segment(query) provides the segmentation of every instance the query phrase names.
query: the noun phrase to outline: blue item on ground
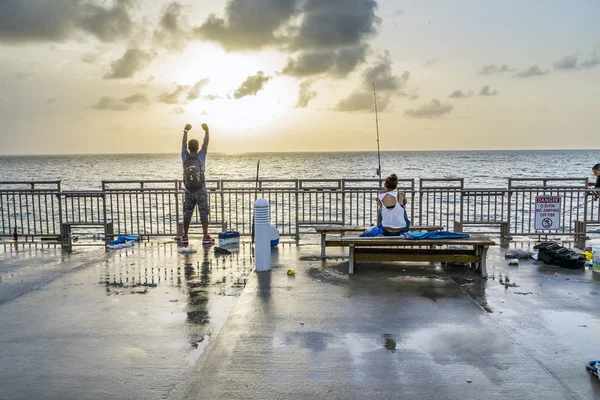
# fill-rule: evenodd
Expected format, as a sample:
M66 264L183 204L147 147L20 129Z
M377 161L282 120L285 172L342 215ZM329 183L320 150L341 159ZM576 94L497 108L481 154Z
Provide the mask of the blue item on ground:
M219 246L225 246L229 244L239 244L240 238L240 233L237 231L231 230L227 230L222 232L218 235L219 242Z
M361 237L375 237L379 235L383 234L384 231L383 227L379 226L374 226L363 232L358 236Z
M586 364L586 369L591 373L600 379L600 360L593 360L595 361L591 361Z
M128 235L124 236L119 236L115 239L113 240L108 243L109 245L113 245L122 244L132 240L135 241L139 240L139 235Z
M415 240L424 239L458 239L469 238L471 234L464 233L460 233L445 231L428 231L424 232L408 232L404 234L407 239Z

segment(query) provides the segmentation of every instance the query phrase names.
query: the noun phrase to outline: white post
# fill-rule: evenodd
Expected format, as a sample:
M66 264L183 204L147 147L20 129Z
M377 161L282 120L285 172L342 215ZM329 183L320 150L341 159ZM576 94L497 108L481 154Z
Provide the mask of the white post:
M254 206L255 241L255 258L256 266L255 268L257 272L271 271L271 256L270 233L270 225L269 204L267 199L260 198L255 201Z

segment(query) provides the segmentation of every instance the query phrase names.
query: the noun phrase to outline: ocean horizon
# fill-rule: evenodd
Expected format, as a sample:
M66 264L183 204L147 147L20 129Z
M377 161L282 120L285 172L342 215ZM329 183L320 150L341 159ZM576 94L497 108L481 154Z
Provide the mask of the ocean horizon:
M487 150L483 151L461 150L439 151L384 151L380 153L382 178L394 172L401 179L442 179L464 178L466 187L505 187L508 178L548 178L595 179L591 173L591 167L600 161L600 152L596 150L571 150ZM55 155L22 155L0 156L0 181L20 181L61 180L63 189L76 190L86 190L100 188L102 180L168 180L181 179L181 162L179 152L166 153ZM259 179L374 179L379 162L376 151L352 152L311 152L215 153L208 151L206 176L208 180L237 180L256 179L257 165L260 161Z

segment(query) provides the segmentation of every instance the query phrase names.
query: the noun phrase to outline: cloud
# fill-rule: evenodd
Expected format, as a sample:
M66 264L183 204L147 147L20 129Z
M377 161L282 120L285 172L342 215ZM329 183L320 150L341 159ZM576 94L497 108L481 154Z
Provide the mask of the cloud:
M203 99L207 100L208 101L213 101L219 99L223 98L222 97L217 95L209 94L204 96L203 95Z
M195 33L205 40L216 42L228 50L242 50L259 49L282 41L275 32L287 24L292 17L298 13L298 6L299 0L229 0L225 8L224 17L219 17L215 14L209 15L202 25L196 29Z
M173 92L169 93L164 93L159 96L158 99L159 102L167 104L185 104L185 101L181 101L181 96L187 94L190 88L189 86L185 85L177 85Z
M158 28L154 32L154 38L156 43L161 45L166 48L180 50L184 48L190 39L190 33L188 27L187 16L185 8L180 4L176 2L172 2L165 8L160 20Z
M93 109L100 110L123 111L131 109L130 105L110 97L105 96L100 99L98 103L92 106Z
M149 104L149 101L146 95L140 93L136 93L123 99L123 102L130 104L135 104L137 103L142 104Z
M396 95L408 97L404 91L410 78L410 74L407 70L399 77L393 74L392 67L393 62L390 55L387 51L378 57L378 60L363 71L360 85L354 92L344 99L340 100L333 108L333 110L349 112L354 111L368 111L373 110L374 106L373 85L374 83L377 94L378 109L383 112L390 103L392 96Z
M440 60L436 59L427 59L429 60L425 60L425 62L423 64L424 67L428 67L439 64L440 62Z
M479 93L479 96L495 96L499 94L500 93L496 90L492 90L488 85L486 85L482 87Z
M247 96L256 95L272 77L268 76L265 76L263 71L258 71L256 75L248 77L234 93L234 99L240 99Z
M367 111L374 111L374 100L373 93L363 92L355 92L340 101L332 108L336 111L348 112ZM384 110L387 106L389 102L389 94L384 97L379 99L378 106L379 110Z
M133 28L133 24L130 18L128 9L130 3L121 1L115 4L112 8L106 9L97 5L89 3L80 3L79 12L76 25L83 30L92 34L100 40L106 42L112 42L129 36Z
M581 60L579 56L566 56L558 60L552 64L555 70L567 71L572 70L581 70L595 67L600 65L600 54L596 53L591 54L586 58Z
M300 83L298 98L297 104L295 108L306 108L309 102L317 96L317 92L311 89L311 86L314 82L310 80L307 80Z
M172 111L176 114L181 114L185 113L185 109L182 107L177 107Z
M302 20L291 42L291 49L329 49L359 45L376 33L381 20L375 13L378 4L373 0L306 0L302 9Z
M81 0L42 1L38 0L1 0L0 5L0 42L11 44L30 42L59 42L76 36L81 32L89 33L102 41L109 42L120 40L128 37L132 30L133 25L129 13L131 1L118 1L109 9L96 4Z
M337 77L345 77L351 72L360 64L364 62L367 50L366 44L353 47L336 50L308 51L301 53L296 59L288 58L287 64L282 71L283 74L299 77L303 77L321 74L328 74Z
M111 71L104 75L104 79L120 79L133 77L137 71L141 70L148 66L154 57L153 55L138 48L131 48L126 50L126 51L122 57L116 60L111 63Z
M513 72L514 70L513 68L509 68L506 64L488 64L490 65L486 65L481 69L479 73L480 75L484 75L501 74L509 72Z
M94 64L98 58L99 56L99 54L93 53L86 53L81 59L82 62L89 64Z
M222 18L213 13L194 31L195 35L205 40L216 42L229 51L261 49L267 47L279 48L291 53L300 52L296 59L290 59L285 73L295 76L306 76L333 71L334 74L343 76L364 60L364 50L367 46L365 42L376 33L381 20L375 13L378 4L373 0L228 0ZM313 66L309 61L316 62Z
M474 92L472 91L464 92L461 90L454 90L449 96L449 98L458 99L465 99L470 97L473 96Z
M369 90L373 89L373 82L377 91L391 91L395 92L403 89L406 85L410 77L410 73L406 70L400 77L393 75L392 66L393 63L390 55L388 51L385 51L383 55L379 56L378 61L366 69L363 74L363 87L365 90Z
M437 99L432 99L430 103L422 105L414 109L410 109L405 111L405 115L412 118L426 118L431 119L438 118L453 111L453 106L449 104L443 104Z
M517 73L512 76L515 78L521 78L523 79L533 77L546 75L549 71L548 70L542 71L537 65L533 65L527 69Z
M119 100L112 97L104 96L94 105L90 107L97 110L123 111L126 111L131 109L134 105L146 106L150 103L146 95L139 93L134 94Z
M200 97L200 93L203 88L209 83L209 78L204 78L195 83L193 87L189 90L187 98L187 100L192 101L197 99Z

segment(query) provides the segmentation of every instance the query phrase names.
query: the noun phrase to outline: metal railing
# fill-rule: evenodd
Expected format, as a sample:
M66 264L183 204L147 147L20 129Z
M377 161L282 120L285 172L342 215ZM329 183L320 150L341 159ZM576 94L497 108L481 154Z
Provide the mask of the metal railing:
M583 237L593 232L588 228L600 224L600 205L587 188L587 179L556 178L538 179L508 178L506 188L465 188L464 179L420 179L417 186L415 179L400 180L399 187L407 196L407 212L414 225L441 225L447 230L453 230L456 223L480 233L497 233L500 225L507 224L510 236L546 235L555 234ZM30 182L0 182L0 236L10 237L16 227L19 235L30 237L58 236L64 224L92 226L103 226L111 222L115 235L136 234L147 237L177 235L177 224L181 221L184 191L181 180L157 180L152 181L103 181L100 191L61 191L60 181ZM254 200L258 197L265 197L270 202L271 221L279 230L281 235L299 238L301 234L309 232L309 226L319 224L366 225L376 222L377 214L376 196L381 184L378 179L284 180L208 180L207 186L210 211L209 218L210 224L235 229L243 235L251 235ZM555 195L561 198L560 228L556 231L535 231L534 218L535 198L540 195ZM195 214L192 223L199 223L199 215Z

